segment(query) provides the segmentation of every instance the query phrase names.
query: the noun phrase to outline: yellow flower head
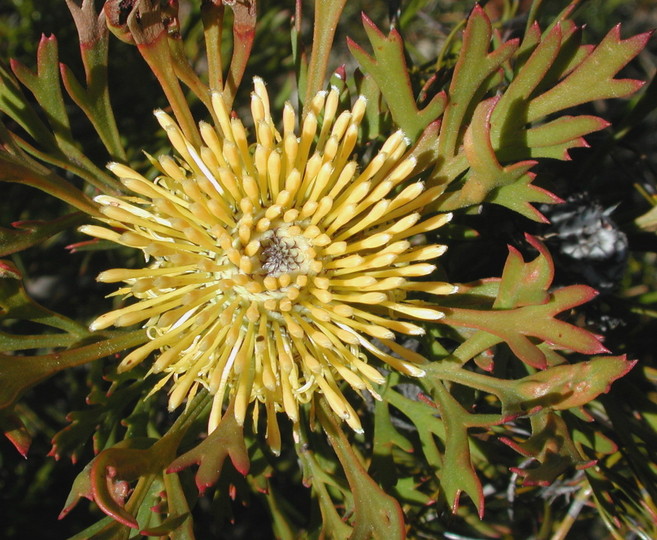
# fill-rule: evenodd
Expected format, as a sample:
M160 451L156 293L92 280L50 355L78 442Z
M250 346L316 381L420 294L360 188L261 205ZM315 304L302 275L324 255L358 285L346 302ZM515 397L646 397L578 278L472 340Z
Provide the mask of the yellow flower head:
M443 315L429 304L407 299L409 290L442 295L455 291L451 284L427 281L413 282L409 278L431 274L435 267L427 262L444 253L444 245L413 245L410 237L436 229L448 221L450 215L436 215L423 220L419 212L432 198L421 182L400 185L413 174L417 159L407 154L408 142L400 131L392 134L362 171L352 157L366 103L361 96L350 111L338 112L338 91L320 92L312 101L296 135L296 115L289 102L284 108L281 133L273 123L264 82L256 77L251 104L255 142L249 142L244 124L232 116L219 92L211 96L216 126L199 124L204 146L196 147L186 139L174 120L161 110L154 113L178 154L176 158L166 155L152 161L162 174L152 182L125 165L113 163L108 166L136 196L96 198L111 229L85 225L82 232L142 250L150 264L144 269L115 269L100 273L99 282L126 282L120 293L135 297L139 301L101 316L90 325L93 330L144 323L151 340L125 357L119 370L127 370L159 350L150 372L165 374L156 389L173 380L168 407L174 409L204 386L214 395L209 430L217 427L227 397L233 400L236 420L243 424L249 403L257 400L265 405L268 421L268 437L273 447L279 446L276 412L283 411L296 423L299 406L321 393L334 411L356 431L361 431L360 419L340 390L343 381L357 391L365 390L378 397L372 385L385 381L380 372L369 364L366 351L391 368L412 376L422 376L425 358L395 343L395 332L415 336L424 332L413 320L436 320Z

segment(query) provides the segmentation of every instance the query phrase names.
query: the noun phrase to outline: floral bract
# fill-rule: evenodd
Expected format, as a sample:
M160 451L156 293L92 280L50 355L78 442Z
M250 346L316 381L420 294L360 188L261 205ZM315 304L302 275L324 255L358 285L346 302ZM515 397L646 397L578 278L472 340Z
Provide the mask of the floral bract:
M317 392L324 395L334 412L357 431L361 431L360 419L341 391L341 382L378 397L372 385L384 382L384 376L367 361L366 351L389 367L408 375L423 376L424 357L395 343L395 333L419 335L424 332L416 320L437 320L444 315L431 304L407 298L413 290L439 296L456 291L449 283L409 280L430 274L436 267L429 262L443 253L446 246L411 241L415 236L438 228L450 219L451 214L420 215L431 196L421 181L394 189L413 175L416 159L407 152L408 142L401 131L392 134L373 158L361 168L352 158L366 102L360 97L350 111L338 112L338 89L317 93L295 134L296 115L290 103L285 105L281 133L274 125L263 80L255 78L251 104L255 142L250 142L244 124L230 113L221 94L213 93L212 102L217 125L199 124L204 145L199 148L187 140L172 118L162 111L154 113L179 155L151 159L162 174L152 182L123 164L112 163L109 167L137 197L98 196L108 228L90 225L81 228L85 233L142 250L150 264L145 269L114 269L101 273L99 281L127 283L118 293L136 297L137 302L98 317L91 325L92 330L143 323L152 340L125 356L119 369L127 370L160 351L150 371L166 373L155 389L173 381L168 407L174 409L204 386L215 396L209 422L210 431L218 425L228 395L234 399L236 420L243 424L250 402L259 401L266 407L269 444L275 449L281 447L275 413L282 410L296 423L299 404L309 402Z

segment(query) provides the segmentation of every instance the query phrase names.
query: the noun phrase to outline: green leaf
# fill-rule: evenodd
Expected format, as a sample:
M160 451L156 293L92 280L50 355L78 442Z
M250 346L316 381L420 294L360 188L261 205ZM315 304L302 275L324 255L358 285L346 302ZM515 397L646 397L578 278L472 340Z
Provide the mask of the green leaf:
M564 116L539 126L531 124L557 112L592 100L624 96L633 93L643 84L639 81L613 79L617 72L645 46L647 35L643 34L624 41L619 40L619 27L611 31L597 48L579 45L580 32L571 24L556 24L545 33L533 49L530 57L525 61L520 58L515 77L503 94L491 117L491 141L501 161L531 157L548 157L558 159L569 159L568 151L572 148L586 146L583 136L606 127L608 123L598 117L584 116ZM537 26L533 29L531 42L536 39ZM527 53L528 47L523 47L522 55ZM598 65L605 65L604 71L599 69Z
M39 383L62 370L81 365L106 356L121 352L131 347L144 343L148 339L144 330L140 330L132 332L124 333L92 344L61 352L35 356L13 356L0 354L0 409L8 407L15 403L26 390Z
M350 51L359 63L364 71L375 80L390 110L394 121L411 140L415 141L429 124L439 117L444 111L446 103L446 97L444 92L437 94L421 111L417 106L409 75L409 70L406 63L403 41L399 33L393 28L387 38L364 13L362 17L364 27L373 49L374 57L369 55L351 39L347 41Z
M295 446L303 474L303 485L312 487L313 496L317 496L321 515L321 526L320 537L335 538L350 538L353 528L343 520L337 510L338 505L331 496L331 492L339 494L342 504L351 504L351 494L347 485L325 461L321 461L321 451L314 452L308 441L305 428L300 425L299 434L299 440Z
M438 145L440 159L432 176L440 184L442 165L455 156L469 118L487 88L486 81L515 53L519 42L515 39L505 43L495 50L489 53L492 30L490 21L484 11L479 5L475 5L470 15L463 37L463 45L458 58L448 92L449 102L444 113Z
M386 388L382 396L382 401L375 402L374 417L374 438L370 471L373 477L382 484L384 488L390 488L398 483L395 467L392 453L394 445L406 452L413 452L413 446L410 441L395 429L390 418L389 406L386 398L386 394L394 383L392 381L398 377L389 377Z
M88 381L92 388L87 400L89 407L79 411L73 411L67 415L68 426L59 431L52 439L52 448L48 454L58 459L66 455L75 463L81 454L84 446L93 435L94 441L94 452L97 453L112 444L118 426L123 423L127 425L126 437L133 437L129 418L136 412L128 416L127 408L137 401L136 410L142 409L145 405L147 399L137 400L152 384L152 380L146 379L145 375L133 372L122 374L118 376L123 384L113 383L109 390L100 386L104 382L102 368L93 366L88 377ZM130 377L139 377L129 385L126 380Z
M131 535L131 529L107 516L79 533L69 538L68 540L128 540Z
M12 70L19 81L30 90L48 119L50 130L54 136L55 148L49 133L47 137L48 151L43 154L34 149L33 155L48 162L54 163L67 169L101 190L109 189L116 191L121 189L120 183L95 165L79 148L73 136L61 89L57 42L55 36L47 37L43 35L37 51L37 68L35 72L14 59L10 63Z
M544 407L548 406L555 410L563 410L581 406L591 401L603 393L608 392L611 385L614 381L626 375L637 361L628 361L625 356L610 357L595 357L591 360L570 365L560 365L525 377L517 381L511 388L515 394L515 399L522 399L524 409L536 403Z
M472 336L452 354L464 363L475 355L498 343L506 342L516 356L529 365L539 369L547 367L546 355L537 344L544 342L550 346L590 354L608 352L597 337L589 332L556 318L559 314L593 299L597 293L590 287L579 285L565 287L549 291L552 281L552 264L547 251L537 240L527 236L529 242L539 249L538 261L522 264L518 253L512 248L500 282L501 299L494 302L490 309L468 309L455 306L462 305L455 294L449 298L450 305L439 308L445 312L445 317L437 322L451 326L476 329ZM541 303L526 304L533 300Z
M179 476L176 474L166 474L163 476L166 492L166 498L168 510L168 518L159 529L164 533L170 533L171 540L194 540L193 521L190 508L185 495Z
M554 412L545 410L531 417L532 434L530 438L523 442L518 443L506 438L500 439L523 455L535 458L541 464L537 467L511 469L524 479L524 485L548 485L570 467L585 468L592 466L595 462L584 458L579 452L571 437L567 426L563 419Z
M599 424L588 419L588 421L583 421L574 414L569 413L579 411L575 410L576 411L562 412L562 417L566 420L571 432L572 439L582 455L587 456L609 456L619 451L618 445L602 430Z
M114 160L125 161L126 155L121 143L119 134L110 100L107 78L108 36L109 32L104 15L98 15L93 2L83 2L80 7L71 0L67 0L67 5L73 17L80 39L80 51L86 78L86 88L80 83L66 64L60 64L61 78L67 93L84 113L90 121Z
M423 453L428 463L433 470L438 471L442 469L443 465L443 458L441 452L436 444L434 437L437 437L440 441L445 441L445 429L443 420L438 417L434 408L422 401L412 400L402 395L396 391L388 389L385 394L386 401L399 410L412 421L417 428L417 432L421 443ZM430 369L433 365L433 363L426 367Z
M163 458L153 451L155 444L147 449L140 448L141 445L148 445L153 441L141 441L133 439L123 442L130 447L118 445L103 451L92 461L89 473L93 499L98 505L102 511L120 523L132 528L139 528L139 524L131 512L124 507L121 498L117 494L123 492L128 483L140 479L139 490L135 490L130 500L142 499L149 490L151 483L155 480L155 476L162 468L167 460ZM142 506L140 500L137 508Z
M539 39L529 59L521 65L514 77L500 98L491 117L492 128L491 133L491 142L497 149L500 145L500 140L504 139L524 126L527 122L526 107L534 91L541 82L557 57L561 46L562 33L560 25L556 25L540 39L533 31L529 37L533 39ZM532 27L540 35L540 30L536 24ZM526 50L525 39L522 48Z
M588 146L583 136L610 126L608 122L598 117L585 115L575 116L566 115L557 118L547 123L526 129L518 129L504 138L504 146L497 151L497 155L501 162L529 157L534 158L549 158L563 160L570 160L569 150L573 148L579 148Z
M470 170L463 185L456 190L447 193L437 202L442 210L449 210L479 204L486 200L510 208L535 221L545 221L544 217L530 203L554 203L561 199L540 188L530 185L535 176L527 171L537 163L533 161L520 161L507 166L501 165L493 147L490 134L491 126L491 116L500 98L492 98L479 104L474 113L471 123L465 133L463 144L464 151Z
M83 214L79 213L74 213L49 221L40 220L18 221L11 223L12 229L0 227L0 256L4 256L24 250L52 237L56 234L62 231L79 226L86 222L89 218Z
M74 335L65 333L26 335L14 335L0 331L0 350L5 351L17 351L33 349L67 348L79 341L78 337Z
M382 103L382 96L381 91L377 83L371 75L366 75L356 81L358 93L367 99L365 115L361 124L361 134L362 140L375 140L385 132L387 126L385 121L387 112Z
M620 39L620 25L616 25L605 37L602 41L577 67L555 86L531 101L527 111L527 121L532 122L556 112L594 100L623 97L634 92L644 84L640 81L629 79L614 79L617 73L644 48L651 33L640 34L624 40Z
M447 361L433 363L425 368L430 381L436 379L449 381L494 395L501 401L502 415L509 418L546 408L557 410L563 410L582 406L608 391L612 383L627 374L636 362L627 360L623 355L618 357L595 357L589 361L555 366L519 379L502 379L467 370Z
M81 498L86 498L91 501L93 498L93 493L91 484L90 473L92 464L90 461L76 477L74 481L64 506L57 519L61 519L69 514L71 510L75 507Z
M7 261L0 261L0 316L5 320L27 320L62 330L80 339L90 336L91 332L83 325L71 319L46 308L31 299L25 290L19 274L13 264Z
M526 236L527 241L538 251L539 255L533 261L525 263L519 251L509 245L509 253L503 271L499 286L499 290L493 306L496 309L506 309L536 304L544 304L549 301L549 289L554 277L554 264L546 246L532 237Z
M208 392L199 393L164 435L158 439L144 438L125 439L117 444L100 452L85 469L82 476L77 479L65 510L69 511L78 502L79 498L91 496L102 511L124 526L137 529L140 521L147 528L155 519L150 509L160 502L160 493L163 488L162 476L167 465L171 463L181 441L189 428L199 417L208 411L210 400ZM138 482L127 499L129 482Z
M249 469L249 460L244 438L243 427L236 422L232 401L216 429L203 441L191 450L180 456L168 466L167 473L175 473L195 464L199 466L196 476L196 484L200 494L218 481L226 457L230 457L234 466L241 474L246 475Z
M4 65L0 63L0 111L6 114L20 126L37 142L50 151L56 151L56 144L53 135L47 126L39 117L34 109L25 96L21 89L19 82L12 73L8 71Z
M59 143L72 143L73 139L61 89L59 71L57 39L54 35L48 36L42 35L37 52L37 72L32 71L16 60L12 60L10 64L13 72L20 82L30 90L47 116L51 129Z
M503 43L489 53L492 31L490 21L478 5L473 10L464 33L463 45L448 92L449 103L444 112L436 151L430 152L436 164L430 176L430 185L442 186L444 193L435 203L435 210L447 211L488 202L504 206L535 221L546 220L531 204L559 202L560 198L532 184L534 176L528 170L536 163L527 159L542 158L568 159L571 148L588 146L583 136L608 126L608 122L593 116L565 116L549 119L551 115L580 104L595 100L626 96L637 90L643 83L635 80L614 78L620 69L636 56L647 43L647 33L621 41L618 26L606 36L598 47L580 46L581 32L572 22L564 20L552 26L542 35L536 23L530 26L520 48L515 40ZM511 81L505 89L494 79L503 66ZM499 96L480 103L487 93L497 88ZM449 185L460 179L459 184Z
M412 476L406 476L399 479L395 486L396 497L401 500L405 504L414 504L420 506L426 506L431 505L434 501L427 495L418 490L418 481Z
M440 477L440 482L447 500L454 513L458 510L460 495L463 491L471 498L475 505L480 519L483 519L484 507L483 488L472 464L468 433L469 428L489 425L492 418L469 414L445 388L441 382L433 381L432 387L437 408L444 422L445 436L445 448ZM502 418L492 420L499 422Z
M350 540L383 540L391 538L404 538L405 532L403 514L398 502L392 497L384 492L368 474L353 449L351 445L335 420L328 404L322 401L319 411L320 421L344 471L354 498L353 518L354 528Z
M27 453L31 444L32 438L19 416L12 410L3 408L0 412L0 428L5 435L23 457L27 458Z
M49 194L92 216L100 216L95 204L82 192L64 179L29 157L17 143L18 138L14 134L10 133L0 119L0 181L13 182L31 186Z
M307 73L304 103L307 104L324 86L327 68L338 23L347 0L315 0L314 5L314 13L312 47L311 55L307 68Z

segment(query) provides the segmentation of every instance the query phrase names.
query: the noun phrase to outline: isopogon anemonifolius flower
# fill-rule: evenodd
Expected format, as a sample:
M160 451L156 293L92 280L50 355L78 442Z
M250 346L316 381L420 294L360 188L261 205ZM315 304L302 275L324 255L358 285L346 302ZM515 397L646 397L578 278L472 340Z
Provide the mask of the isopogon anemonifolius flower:
M97 196L107 228L88 224L82 232L143 251L149 264L144 269L113 269L100 273L98 281L127 283L119 292L137 298L136 302L98 317L91 325L92 330L143 323L151 340L125 356L118 369L128 370L159 350L150 372L164 373L155 390L172 381L168 407L173 410L204 386L214 396L208 429L218 426L226 400L233 399L235 419L242 424L252 401L263 403L268 419L267 438L275 449L279 443L276 413L283 410L294 423L299 419L299 405L310 401L316 393L323 394L333 411L357 431L361 431L360 419L340 389L344 381L354 389L377 395L372 385L384 382L384 376L368 362L367 352L394 370L421 377L424 357L395 343L395 333L418 335L424 331L414 320L438 320L443 314L429 303L406 298L413 291L436 295L449 294L456 288L444 282L410 280L431 273L435 267L428 262L444 253L443 245L412 245L410 237L436 229L448 221L450 214L422 217L421 211L434 195L421 182L405 183L413 173L417 160L407 153L408 142L401 131L392 134L362 171L352 156L367 102L361 96L349 111L338 112L338 91L320 92L312 101L296 135L296 114L289 103L284 106L281 133L272 119L264 81L255 78L251 104L255 142L250 142L242 122L232 116L220 93L213 94L212 102L218 125L199 124L204 146L194 147L171 117L161 110L154 112L178 154L151 159L161 173L153 182L123 164L112 163L108 167L135 196Z

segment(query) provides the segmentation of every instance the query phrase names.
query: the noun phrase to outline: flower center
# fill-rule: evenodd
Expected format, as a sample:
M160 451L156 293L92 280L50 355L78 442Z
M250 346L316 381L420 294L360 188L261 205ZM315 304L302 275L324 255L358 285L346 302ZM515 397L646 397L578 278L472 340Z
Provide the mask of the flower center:
M273 210L256 216L250 211L245 213L231 234L225 231L216 237L224 252L220 264L233 267L219 272L215 277L229 280L232 291L242 298L245 305L262 307L269 312L288 312L316 288L315 282L323 270L323 246L331 242L316 225L312 225L307 218L297 219L299 211L290 210L281 215L279 208ZM251 210L245 202L245 209Z
M309 243L302 235L290 235L289 227L281 227L269 231L263 235L260 241L260 265L262 275L279 278L282 274L298 273L307 274L309 269Z

